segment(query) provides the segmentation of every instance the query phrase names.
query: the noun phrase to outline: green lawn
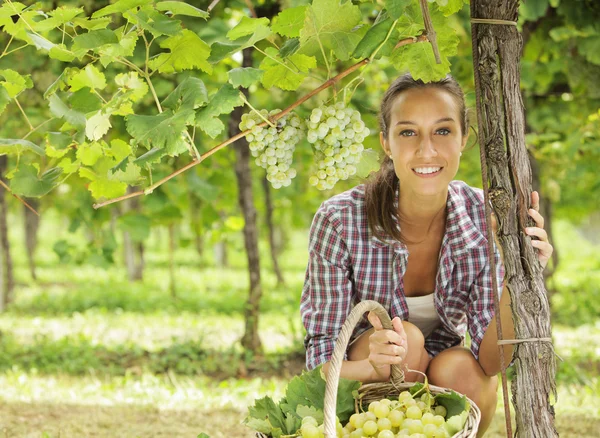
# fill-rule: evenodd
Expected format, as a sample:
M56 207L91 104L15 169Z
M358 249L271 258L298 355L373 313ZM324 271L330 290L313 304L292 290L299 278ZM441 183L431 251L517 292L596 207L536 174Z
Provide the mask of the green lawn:
M281 259L288 285L278 288L268 266L263 266L264 293L260 326L266 358L247 357L238 344L243 331L243 310L248 280L241 251L231 251L231 269L219 270L206 261L202 267L191 247L177 251L178 300L169 297L166 255L158 238L151 238L145 281L135 285L127 282L124 269L118 265L107 270L85 265L60 265L51 249L53 242L44 241L39 253L39 283L30 280L18 230L12 237L17 269L17 303L0 318L0 437L195 437L202 431L214 437L251 437L253 433L240 424L251 401L266 394L279 399L288 380L302 368L302 329L298 309L306 259L306 233L295 233L291 246ZM569 320L567 311L560 306L554 329L556 351L564 361L559 364L558 383L557 426L563 437L597 437L600 426L600 392L599 367L600 323L577 307L579 322ZM585 274L575 252L567 248L577 236L569 224L558 222L556 233L566 238L556 243L565 259L554 281L561 288L558 303L583 303L597 292L593 284L570 301L568 296L586 274L590 278L600 274L596 265L590 266L588 256L600 261L600 249L577 240L578 249L586 254ZM486 436L503 437L502 403L499 397L497 418ZM46 221L41 235L53 235L52 220Z

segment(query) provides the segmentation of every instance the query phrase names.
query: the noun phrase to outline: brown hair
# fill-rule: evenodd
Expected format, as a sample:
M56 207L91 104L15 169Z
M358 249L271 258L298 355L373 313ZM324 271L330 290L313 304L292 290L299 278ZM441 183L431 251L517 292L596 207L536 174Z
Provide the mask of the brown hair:
M392 161L385 153L380 170L367 180L365 184L365 204L367 212L368 225L373 235L383 241L389 236L396 240L406 243L400 231L396 228L394 218L398 213L394 207L395 199L395 193L399 183ZM452 95L458 105L462 135L466 135L468 127L468 116L462 89L455 79L449 75L439 81L426 83L421 80L416 80L408 73L397 78L386 91L381 102L379 118L380 129L386 139L388 138L392 104L397 96L410 89L421 89L431 87L438 88L446 91Z

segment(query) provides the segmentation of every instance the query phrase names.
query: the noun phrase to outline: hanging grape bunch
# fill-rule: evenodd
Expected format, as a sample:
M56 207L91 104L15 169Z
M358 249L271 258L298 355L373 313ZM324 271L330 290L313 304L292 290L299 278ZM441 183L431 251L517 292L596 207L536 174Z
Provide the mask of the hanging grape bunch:
M266 178L275 189L288 186L296 175L296 170L292 168L293 154L296 145L303 137L302 123L300 118L292 112L278 120L276 126L267 125L263 127L257 126L270 116L278 113L282 110L276 109L269 112L264 108L259 112L263 117L255 112L246 113L242 116L239 128L243 131L249 129L252 131L246 136L252 156L255 157L255 163L266 170L267 174Z
M345 180L356 173L356 165L360 162L364 148L362 143L365 137L369 135L369 130L361 119L359 112L345 106L341 101L330 106L324 106L313 109L308 122L307 141L313 144L315 151L315 162L318 170L309 178L309 183L320 190L331 189L340 180Z

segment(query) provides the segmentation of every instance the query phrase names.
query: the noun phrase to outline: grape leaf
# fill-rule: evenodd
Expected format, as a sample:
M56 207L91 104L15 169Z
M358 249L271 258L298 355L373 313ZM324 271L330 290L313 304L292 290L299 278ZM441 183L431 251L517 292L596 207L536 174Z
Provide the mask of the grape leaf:
M0 139L0 155L12 154L16 154L18 155L25 151L30 151L35 153L41 156L45 155L44 149L37 145L27 140L19 139Z
M119 74L115 76L115 83L120 87L122 91L127 94L129 99L133 102L137 102L146 95L148 91L148 87L145 81L140 78L137 72L131 72L129 73L125 73Z
M464 411L469 409L469 405L467 400L465 396L459 394L451 390L449 394L442 393L435 396L434 399L436 403L445 407L447 411L446 419L460 414Z
M271 427L271 431L262 433L268 433L274 437L278 436L287 431L284 415L280 408L269 396L255 400L254 406L249 406L249 417L261 420L267 420Z
M133 212L127 212L119 217L117 220L117 224L121 230L128 232L131 238L135 242L143 242L150 236L151 220L147 215Z
M441 13L446 17L456 13L461 10L464 4L467 3L468 5L468 0L447 0L445 5L438 1L438 8ZM530 1L526 2L529 3Z
M390 17L394 20L398 19L404 14L406 7L412 3L412 0L385 0L385 8L388 12Z
M100 29L98 30L93 30L78 35L73 38L73 44L71 48L72 52L80 52L77 56L84 56L85 52L91 49L96 49L107 44L114 44L120 42L115 32L109 29Z
M127 188L127 184L122 182L108 179L109 178L101 177L91 182L88 186L88 189L92 195L95 199L107 198L108 199L117 197L121 196L125 194Z
M375 171L379 170L380 166L379 159L379 154L372 149L365 149L362 153L361 159L356 166L356 175L362 178L366 178L369 174Z
M597 36L589 37L584 39L580 39L578 43L578 49L581 55L583 55L587 60L589 62L593 64L600 65L600 35L595 35Z
M82 70L74 69L75 72L67 79L67 84L71 87L71 91L76 91L87 86L91 89L104 89L107 84L104 74L97 69L93 64L89 64Z
M111 114L105 114L101 109L86 121L86 127L85 132L88 139L94 141L98 140L103 137L111 126L109 118Z
M56 44L49 50L48 54L50 58L65 62L71 62L76 58L76 54L69 50L67 48L64 44Z
M182 81L164 100L162 103L163 107L172 109L175 111L180 108L187 109L195 109L205 104L209 101L206 87L202 80L193 76L189 76Z
M71 136L58 132L48 132L45 137L46 145L45 152L47 156L55 158L60 158L64 156L70 152L69 146L73 143Z
M91 143L84 143L80 145L77 149L76 156L78 160L82 162L83 165L92 166L104 155L102 145L98 142L93 142Z
M350 0L340 5L340 0L313 0L312 4L307 7L304 25L300 32L300 52L309 55L321 54L321 45L326 49L333 50L337 58L341 60L347 60L362 37L354 29L361 19L361 13L358 6L353 5Z
M357 46L352 55L353 58L368 58L379 46L383 42L394 23L392 19L388 18L379 22L370 28ZM392 47L397 42L393 37L388 40ZM380 58L383 53L382 49L377 54L376 59Z
M540 18L544 16L549 5L548 0L529 0L525 2L521 2L519 9L519 19L525 21L535 21Z
M284 60L280 58L277 49L272 47L268 47L264 50L267 55L260 64L260 69L265 71L261 81L265 88L269 88L276 86L284 90L296 90L300 85L306 76L306 73L312 68L316 68L316 61L315 57L297 53L289 56Z
M49 51L54 47L54 43L53 43L42 36L27 29L25 32L26 38L23 39L30 41L34 45L35 45L38 50L45 50Z
M394 66L400 70L409 70L414 79L421 79L426 82L438 80L447 75L450 70L450 62L448 58L457 54L459 39L454 28L451 27L447 20L440 12L433 9L431 13L432 22L437 34L437 41L441 59L441 64L436 63L430 42L420 42L399 47L392 52L391 59ZM399 21L398 26L403 28L399 37L415 35L414 28L423 28L420 12L415 11L411 14L405 14ZM414 17L418 17L418 23Z
M0 114L2 114L6 108L11 99L11 98L8 92L5 87L1 84L0 85Z
M37 22L31 23L32 27L38 32L46 32L56 28L72 20L78 15L84 12L83 8L75 8L67 6L61 6L48 13L49 18Z
M238 39L234 42L229 41L223 42L216 42L211 45L211 54L208 60L211 63L217 63L237 52L253 45L271 35L271 28L264 26L258 26L253 34L245 38Z
M157 148L168 148L181 137L181 134L186 125L192 124L194 120L194 111L189 109L184 109L175 113L169 109L162 113L154 116L129 114L126 118L126 128L129 134L139 143L145 143Z
M162 73L171 73L184 70L197 68L207 73L212 74L212 65L207 62L210 54L211 48L192 31L184 29L181 34L166 39L160 43L160 47L170 49L171 53L163 53L150 61L149 65L153 70L157 70Z
M297 52L300 47L300 45L299 38L293 38L289 39L284 43L280 49L279 53L282 59L284 59L289 56Z
M80 163L77 161L73 162L71 159L67 158L63 158L58 164L57 166L62 169L64 175L65 174L71 174L77 172L77 171L80 167Z
M134 14L132 11L123 15L129 21L150 32L155 37L163 35L173 36L178 34L181 30L181 22L177 20L168 17L150 8L141 10Z
M134 163L140 166L147 164L160 162L160 160L165 154L164 149L160 148L153 148L134 160Z
M135 8L141 6L147 5L153 3L153 0L118 0L118 1L101 9L97 11L92 14L92 18L104 17L104 16L117 13L123 13L127 11Z
M115 139L110 142L109 152L117 162L121 161L126 157L132 154L132 149L130 145L126 142L120 139Z
M52 94L48 99L49 103L49 107L51 112L54 116L59 118L63 118L73 126L85 126L86 122L85 115L77 111L70 109L56 94Z
M132 185L137 185L142 178L141 173L141 168L136 164L129 160L129 156L120 163L109 171L109 175L110 179L115 180L126 183Z
M223 122L215 116L203 111L199 111L196 116L196 126L198 127L213 139L221 133L225 128Z
M12 177L10 185L11 191L15 194L28 197L39 197L44 195L51 191L56 185L59 178L62 173L62 169L58 167L51 168L38 177L38 169L34 166L30 164L20 164Z
M292 38L300 36L300 31L304 24L307 6L297 6L299 7L287 8L282 11L273 19L272 30L283 36L286 36Z
M265 17L257 18L252 18L243 16L240 22L226 34L227 38L233 41L247 35L251 35L255 33L258 27L268 27L269 23L269 19Z
M33 87L33 83L31 79L30 75L23 76L17 72L13 70L9 69L0 70L0 74L5 80L0 82L0 83L8 93L10 98L14 98L26 89L29 89Z
M202 18L207 19L210 14L183 1L161 1L156 3L156 9L160 11L166 11L174 15L182 15Z
M236 88L241 86L247 88L254 83L260 80L264 72L264 71L250 67L246 68L235 68L227 72L229 80L229 82Z
M91 19L80 17L82 18L77 18L73 19L73 25L83 28L87 30L95 30L104 29L110 24L111 20L110 18L105 18Z
M322 424L324 420L324 414L322 410L318 409L313 406L298 405L296 409L296 413L302 418L309 416L313 418L320 424Z

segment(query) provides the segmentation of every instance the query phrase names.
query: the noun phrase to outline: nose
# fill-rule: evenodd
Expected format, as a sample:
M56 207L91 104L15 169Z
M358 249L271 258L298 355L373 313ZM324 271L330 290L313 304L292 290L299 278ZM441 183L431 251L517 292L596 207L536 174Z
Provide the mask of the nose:
M418 157L427 158L432 157L436 157L438 154L430 137L424 136L420 142L416 153Z

